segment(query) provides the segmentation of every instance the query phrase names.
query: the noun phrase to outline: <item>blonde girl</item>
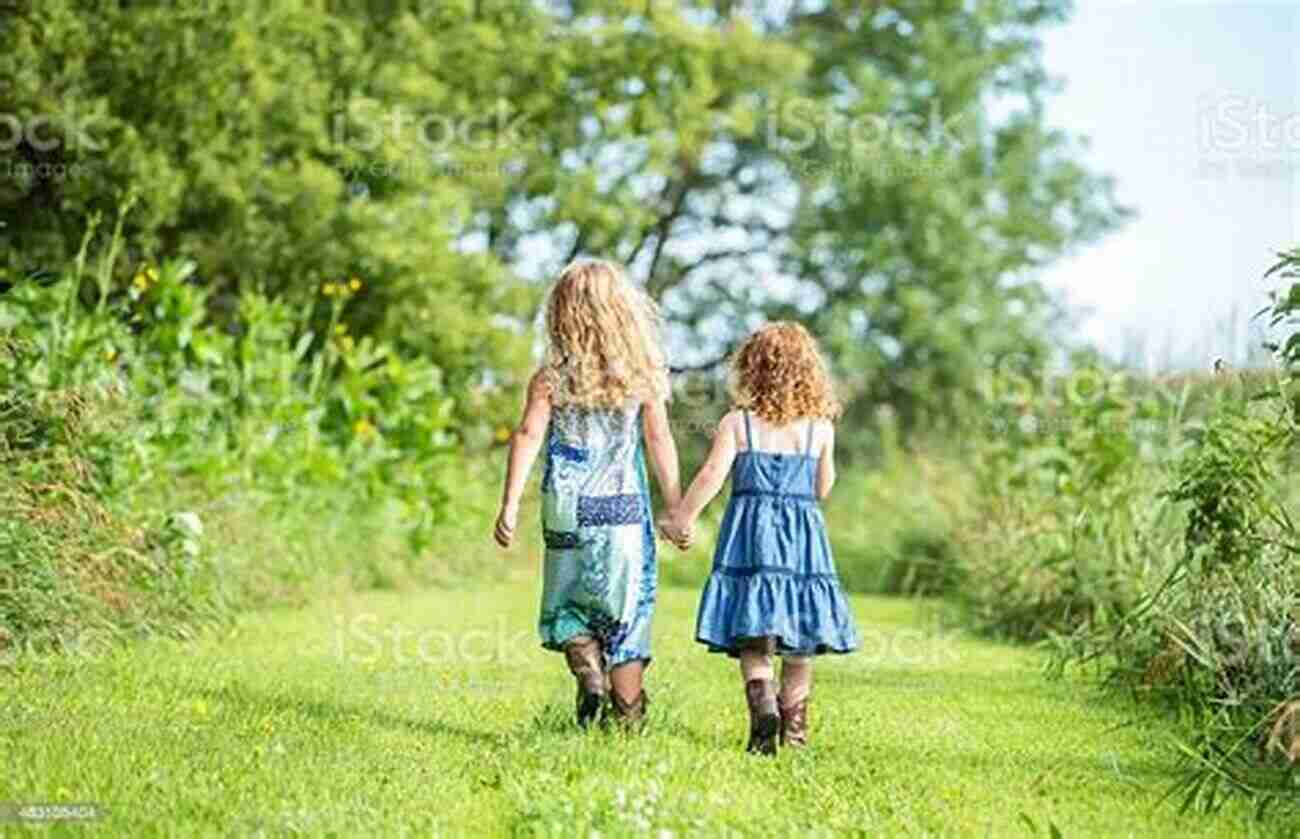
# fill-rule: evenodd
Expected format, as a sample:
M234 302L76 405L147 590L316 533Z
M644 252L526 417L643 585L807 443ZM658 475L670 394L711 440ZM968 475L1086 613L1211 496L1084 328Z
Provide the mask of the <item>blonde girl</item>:
M515 540L521 495L534 462L543 449L542 518L545 553L539 630L543 647L563 653L577 684L576 718L583 728L604 715L608 701L615 719L630 726L643 720L647 703L642 674L651 659L651 625L657 589L656 548L645 459L646 452L667 505L681 501L678 456L667 418L668 378L656 306L613 262L580 260L564 269L552 288L546 309L547 348L543 364L530 381L522 421L511 437L507 474L494 538L504 548Z
M722 420L709 455L680 505L671 510L662 523L665 534L679 544L689 544L697 517L731 476L731 498L719 532L711 574L705 586L698 614L696 638L710 650L738 657L750 716L748 751L773 755L778 745L803 746L808 742L807 716L814 656L826 653L847 653L858 647L857 629L837 577L820 503L835 485L834 422L841 413L826 366L810 333L798 323L778 322L762 328L745 342L734 359L734 409ZM779 692L771 656L782 656Z

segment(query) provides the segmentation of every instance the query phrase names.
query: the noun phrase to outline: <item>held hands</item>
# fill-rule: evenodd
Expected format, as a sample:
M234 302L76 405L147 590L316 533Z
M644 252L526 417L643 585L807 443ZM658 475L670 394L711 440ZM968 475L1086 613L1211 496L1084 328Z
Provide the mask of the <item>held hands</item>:
M518 520L518 508L511 506L503 506L496 520L494 538L497 544L503 548L508 548L512 545L517 528Z
M674 508L661 515L657 522L660 535L672 543L680 550L685 551L690 549L694 542L694 523L681 513L678 509ZM518 508L506 506L501 509L495 523L494 539L501 548L509 548L513 543L516 534L518 522Z
M693 544L695 536L694 531L694 521L687 517L679 507L673 507L660 516L657 523L661 536L674 544L680 551L687 551Z

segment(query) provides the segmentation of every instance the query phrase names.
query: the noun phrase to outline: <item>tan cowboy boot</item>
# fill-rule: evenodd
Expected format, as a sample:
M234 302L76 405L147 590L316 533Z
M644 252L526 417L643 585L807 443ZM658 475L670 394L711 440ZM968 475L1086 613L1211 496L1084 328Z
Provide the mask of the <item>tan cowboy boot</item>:
M610 691L613 718L619 727L625 731L632 732L640 730L644 725L646 712L648 707L648 695L643 688L635 700L629 702L622 697L616 689Z
M585 728L601 715L607 694L603 661L599 642L589 636L580 636L566 644L564 650L567 663L577 682L576 718L578 726Z
M808 745L808 725L807 718L809 697L805 698L789 705L779 704L780 726L780 742L782 746L788 746L796 748L802 748Z

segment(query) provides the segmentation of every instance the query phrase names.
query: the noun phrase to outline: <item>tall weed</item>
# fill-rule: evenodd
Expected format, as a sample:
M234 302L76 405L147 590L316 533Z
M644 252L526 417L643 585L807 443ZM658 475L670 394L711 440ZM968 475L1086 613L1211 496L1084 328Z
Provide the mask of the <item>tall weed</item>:
M1300 434L1297 418L1300 342L1295 333L1274 347L1280 366L1270 378L1256 373L1225 389L1206 416L1187 424L1187 445L1178 453L1159 499L1177 509L1182 519L1179 549L1159 586L1151 586L1105 626L1095 626L1060 649L1060 663L1091 662L1100 668L1111 684L1172 708L1185 728L1181 748L1189 770L1175 790L1185 807L1215 808L1231 793L1255 795L1262 809L1293 801L1300 757L1300 580L1294 566L1300 543L1292 515L1291 468ZM1293 329L1300 324L1300 283L1295 284L1271 306L1271 327ZM1300 253L1285 254L1275 271L1295 279Z

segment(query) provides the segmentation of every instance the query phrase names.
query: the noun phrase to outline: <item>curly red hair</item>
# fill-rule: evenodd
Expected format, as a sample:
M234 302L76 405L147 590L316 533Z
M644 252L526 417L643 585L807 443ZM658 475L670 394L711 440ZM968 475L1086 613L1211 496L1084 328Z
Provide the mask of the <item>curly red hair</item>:
M733 400L736 408L752 411L769 424L783 426L802 418L819 418L836 421L844 409L835 394L833 382L827 365L814 338L804 326L794 322L776 322L763 327L748 338L733 359Z

